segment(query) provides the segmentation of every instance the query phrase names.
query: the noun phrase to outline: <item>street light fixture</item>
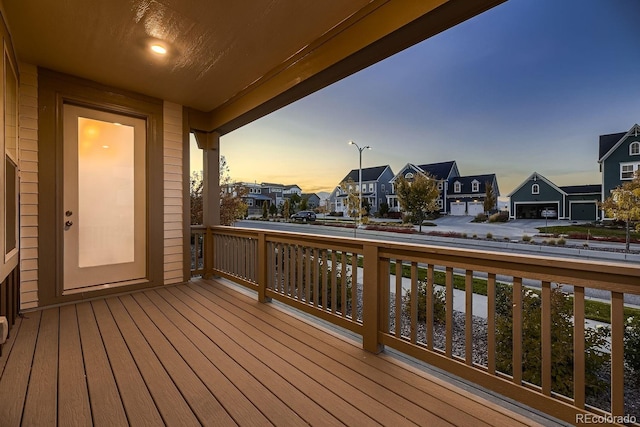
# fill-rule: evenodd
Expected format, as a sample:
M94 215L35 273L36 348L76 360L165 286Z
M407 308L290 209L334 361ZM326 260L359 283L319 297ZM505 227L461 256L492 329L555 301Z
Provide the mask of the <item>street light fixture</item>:
M349 141L349 145L354 145L358 149L359 153L359 184L358 188L359 188L358 194L359 198L358 214L358 223L356 224L356 228L361 224L362 216L362 152L366 149L371 149L369 145L361 147L353 141ZM354 233L355 235L355 228Z

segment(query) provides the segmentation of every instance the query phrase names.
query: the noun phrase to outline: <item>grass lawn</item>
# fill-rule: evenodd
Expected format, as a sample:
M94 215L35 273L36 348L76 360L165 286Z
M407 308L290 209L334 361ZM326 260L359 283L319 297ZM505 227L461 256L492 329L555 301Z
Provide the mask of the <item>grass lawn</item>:
M626 233L625 229L619 228L597 227L591 224L585 224L583 225L556 226L540 227L539 232L544 233L558 235L562 234L566 235L570 238L574 237L583 239L588 235L591 237L608 238L625 239ZM640 233L635 232L632 227L631 238L636 240L640 240Z

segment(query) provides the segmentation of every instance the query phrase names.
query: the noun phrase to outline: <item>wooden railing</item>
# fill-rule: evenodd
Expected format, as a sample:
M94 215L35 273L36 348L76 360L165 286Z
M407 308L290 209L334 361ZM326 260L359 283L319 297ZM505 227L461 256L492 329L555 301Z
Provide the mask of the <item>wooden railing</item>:
M491 253L481 251L258 230L222 227L193 230L194 260L203 251L202 262L194 264L193 273L221 276L257 291L259 301L277 300L362 335L363 348L374 353L388 346L571 423L597 416L608 416L607 421L621 421L626 414L624 393L629 384L625 382L625 295L640 295L640 269L629 264L561 259L537 256ZM606 291L609 301L600 305L610 308L610 333L604 341L595 322L584 322L587 289ZM591 406L588 391L595 389L592 357L611 368L597 382L609 392L610 408ZM563 322L569 324L564 348L558 348L558 334ZM562 304L569 305L569 315L558 314ZM568 359L570 363L569 374L561 372ZM537 334L537 341L532 344L532 336Z
M8 275L5 279L0 282L0 317L6 318L9 331L14 324L19 312L20 278L20 269L17 265ZM0 344L0 357L2 354L2 344Z

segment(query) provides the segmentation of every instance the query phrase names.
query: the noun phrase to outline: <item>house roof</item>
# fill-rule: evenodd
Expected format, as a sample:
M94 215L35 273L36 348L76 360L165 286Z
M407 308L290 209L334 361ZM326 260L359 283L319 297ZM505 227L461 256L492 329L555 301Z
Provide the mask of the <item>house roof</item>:
M362 168L362 181L364 182L377 181L387 168L389 168L389 165L382 166L378 166L367 168ZM359 169L353 169L345 176L341 182L344 182L350 179L357 183L359 180Z
M613 134L601 135L599 138L599 163L603 162L611 153L615 151L620 144L630 135L637 135L640 131L640 125L636 124L627 132L617 133Z
M565 193L570 194L587 194L594 193L601 194L602 184L595 184L593 185L584 185L564 186L560 187Z
M446 161L448 162L433 163L429 164L419 165L418 166L422 171L431 175L437 179L448 179L454 167L457 167L455 161Z
M508 197L510 197L526 185L529 181L533 180L535 181L540 180L556 190L557 191L562 194L566 194L566 192L562 189L546 178L538 173L534 172L509 194Z
M485 174L481 175L464 176L454 177L450 179L451 183L460 182L462 185L462 193L471 193L472 185L473 181L478 181L479 185L479 189L477 193L486 193L486 188L485 183L489 182L493 183L496 179L496 174ZM499 194L495 195L498 196Z
M247 7L246 3L223 0L108 0L66 0L62 2L43 0L3 1L3 14L7 20L18 58L26 63L193 108L197 113L188 116L196 130L224 134L447 29L500 3L505 0L450 0L446 2L418 2L407 8L403 1L339 0L272 0ZM167 55L160 56L150 51L153 43L166 47Z

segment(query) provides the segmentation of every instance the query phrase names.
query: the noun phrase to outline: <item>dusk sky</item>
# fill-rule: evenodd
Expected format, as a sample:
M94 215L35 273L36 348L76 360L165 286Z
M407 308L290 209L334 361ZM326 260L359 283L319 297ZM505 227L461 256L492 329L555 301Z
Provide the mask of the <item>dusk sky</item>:
M497 7L227 135L221 138L221 154L226 156L233 180L297 184L306 192L331 191L350 170L358 168L358 152L348 141L371 146L372 150L363 153L363 168L389 164L395 174L407 163L421 164L455 160L462 175L497 173L501 195L506 196L535 170L558 185L596 184L601 182L597 161L599 135L628 131L640 118L640 0L511 0Z

